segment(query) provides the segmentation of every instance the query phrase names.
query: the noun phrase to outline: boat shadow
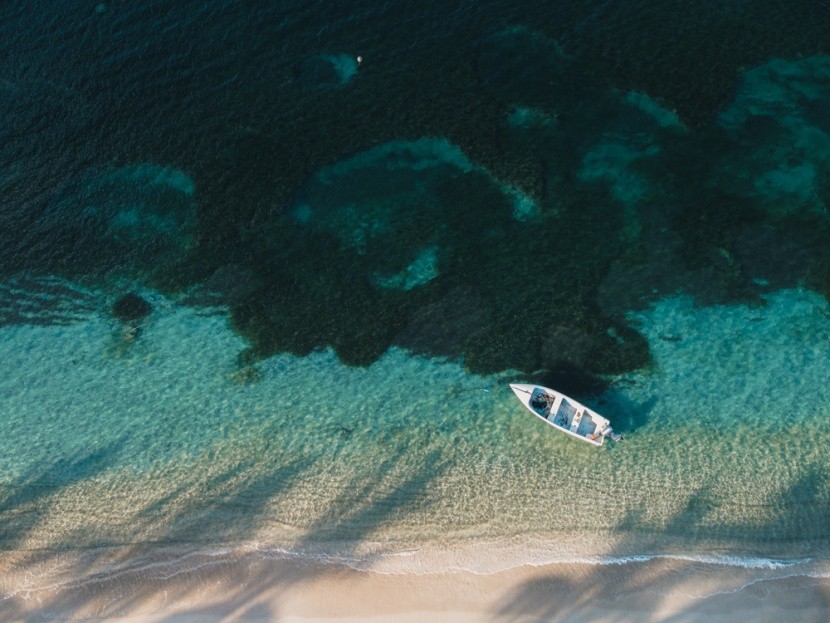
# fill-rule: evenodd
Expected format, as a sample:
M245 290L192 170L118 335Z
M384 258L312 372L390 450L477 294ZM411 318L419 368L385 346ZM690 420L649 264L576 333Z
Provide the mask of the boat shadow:
M626 434L635 433L649 424L652 412L658 401L657 396L652 396L644 402L633 401L624 393L612 386L599 397L592 406L598 409L600 413L611 420L612 426L616 432Z
M657 397L653 396L644 402L637 402L630 399L623 390L617 389L612 381L590 373L577 366L565 363L536 374L522 377L536 384L555 389L591 408L610 420L612 428L618 433L634 433L648 424L651 418L651 414L658 401Z

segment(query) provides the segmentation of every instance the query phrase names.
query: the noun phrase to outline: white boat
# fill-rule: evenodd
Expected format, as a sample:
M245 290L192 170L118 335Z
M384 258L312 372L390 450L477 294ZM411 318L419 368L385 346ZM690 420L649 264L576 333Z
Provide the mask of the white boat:
M585 442L598 446L603 445L605 438L609 437L615 441L622 439L622 435L615 433L610 426L610 421L589 408L557 391L541 386L529 384L510 384L511 389L528 410L554 428Z

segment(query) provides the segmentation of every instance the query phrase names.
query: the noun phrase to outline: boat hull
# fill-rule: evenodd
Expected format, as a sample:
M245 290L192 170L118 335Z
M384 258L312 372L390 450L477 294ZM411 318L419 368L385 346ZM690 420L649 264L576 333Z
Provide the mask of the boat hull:
M553 428L583 442L596 446L602 446L606 436L611 430L609 421L584 405L561 393L543 386L528 384L509 384L512 390L526 408L537 417Z

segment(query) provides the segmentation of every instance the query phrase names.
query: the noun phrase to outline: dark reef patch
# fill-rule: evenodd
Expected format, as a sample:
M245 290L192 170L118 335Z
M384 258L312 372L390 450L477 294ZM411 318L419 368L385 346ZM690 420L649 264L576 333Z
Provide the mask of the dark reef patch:
M234 325L250 339L260 357L283 349L302 354L331 345L346 363L368 364L394 343L425 354L461 357L474 372L492 372L510 368L533 370L543 364L539 340L553 323L567 323L591 338L592 348L584 357L583 365L596 372L608 373L637 367L648 362L647 347L639 334L596 314L592 290L612 259L618 225L599 195L577 197L563 214L525 222L515 220L510 202L496 187L471 174L444 179L434 190L437 204L443 206L439 230L432 224L427 230L440 233L439 274L424 285L409 290L381 289L371 277L378 263L387 266L397 243L391 232L374 238L361 237L362 244L355 248L350 230L310 228L286 215L270 233L256 264L262 286L234 310ZM424 241L415 225L404 230L408 237ZM598 239L610 255L592 253Z
M134 293L128 293L115 301L112 307L112 313L118 319L124 322L135 322L143 319L152 313L152 305L139 295Z
M797 125L740 108L731 127L717 122L729 102L747 94L741 70L770 60L830 53L827 3L579 2L384 3L376 6L329 3L218 3L187 0L150 9L113 7L102 15L79 17L71 6L54 6L47 22L28 19L16 8L0 9L12 35L0 43L8 62L0 65L0 272L58 273L82 280L128 275L165 289L193 293L191 303L231 305L234 326L251 341L254 358L285 350L300 354L331 346L346 363L366 366L394 344L422 354L455 357L477 372L572 365L591 374L619 372L648 364L647 344L626 322L626 311L681 290L706 303L758 299L760 280L773 287L807 283L828 294L828 166L823 156L809 153L810 140L789 148L797 129L828 129L827 105L800 91L822 83L823 62L795 64L799 81L783 100ZM318 177L369 152L377 155L326 185ZM787 182L815 169L809 193ZM372 152L394 142L410 147L390 152ZM359 53L365 59L354 75L351 59ZM422 140L433 141L426 155L416 153Z
M42 207L27 217L27 227L16 231L17 257L32 270L58 274L78 279L123 274L137 274L150 281L174 270L177 265L186 262L196 224L196 209L193 181L180 171L149 164L142 164L108 169L89 169L62 184Z
M451 289L435 300L429 300L420 307L414 308L403 329L392 342L417 354L445 356L455 358L463 356L465 346L471 338L486 332L491 320L489 311L482 296L472 287L459 286Z
M581 83L571 71L572 59L568 58L557 42L541 33L524 26L513 26L485 36L477 44L476 70L484 91L494 99L509 104L519 102L525 105L551 110L561 107L563 101L572 101L576 94L585 92L585 79L581 81L582 88L572 89Z
M406 320L407 310L417 301L396 291L381 291L374 287L367 278L368 268L364 259L351 251L341 249L339 242L334 236L317 235L313 237L286 219L280 231L286 236L273 256L261 256L256 264L260 285L231 313L234 326L250 339L254 353L259 356L285 351L302 354L329 347L333 347L344 362L353 365L367 365L383 354Z
M713 254L719 251L729 253L728 249L737 232L742 229L760 224L763 219L763 212L748 199L733 196L718 189L704 187L686 201L682 201L682 196L676 206L673 217L674 228L679 232L683 240L681 253L689 266L695 268L710 264L713 258Z

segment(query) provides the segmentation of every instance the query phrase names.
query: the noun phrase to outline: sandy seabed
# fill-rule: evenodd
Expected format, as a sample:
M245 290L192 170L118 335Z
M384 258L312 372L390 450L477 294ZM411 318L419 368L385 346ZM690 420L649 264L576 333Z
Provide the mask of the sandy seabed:
M630 375L605 407L619 416L651 411L618 452L583 453L519 418L505 380L469 376L462 367L392 352L369 369L348 369L327 352L304 358L278 356L261 363L260 380L239 386L228 378L242 343L220 316L203 317L158 298L156 317L138 341L122 351L113 346L113 328L101 317L61 327L11 327L4 330L4 414L2 466L4 550L0 551L0 621L49 621L514 621L830 621L830 566L826 538L828 496L824 471L827 430L827 303L811 292L793 291L772 295L766 307L695 308L689 299L670 299L637 318L654 351L658 371ZM615 479L603 497L574 498L575 485L538 487L563 468L587 467ZM408 425L397 427L383 407L382 397L401 384L432 389L408 404ZM306 546L322 539L325 560L237 545L254 542L270 548L293 535ZM773 389L782 405L804 400L816 408L790 414L786 427L767 419L766 398ZM421 551L424 542L441 547L421 565L400 557L378 558L372 539L392 550ZM455 412L452 397L467 396L488 417L484 426ZM321 538L347 535L361 545L344 549L362 564L332 556L337 550ZM362 398L330 407L308 389L322 387ZM559 535L552 549L511 541L511 535L545 536L542 527ZM763 430L766 436L721 434L719 426L740 417L745 433ZM444 547L444 539L471 537L475 544L459 553ZM578 545L615 559L594 562L567 548ZM626 517L647 534L626 537ZM789 434L793 423L810 427L811 436ZM447 471L434 470L429 462L446 455ZM206 552L198 543L232 543ZM327 498L321 482L336 486ZM735 492L734 482L753 482ZM737 554L775 558L728 558Z
M48 583L6 596L0 602L0 620L31 623L43 621L140 621L174 623L253 621L316 622L329 621L389 621L399 623L421 621L477 622L596 621L669 622L691 621L822 622L830 620L830 579L824 572L817 575L770 573L766 570L672 558L656 558L616 564L567 563L537 566L522 566L486 574L464 571L448 573L383 573L355 569L341 564L250 552L153 554L140 565L122 557L124 552L112 551L109 562L99 557L96 568L85 568L83 581L73 578L78 563L54 566ZM0 557L0 578L20 571L11 552ZM51 566L50 554L44 553L41 564Z

